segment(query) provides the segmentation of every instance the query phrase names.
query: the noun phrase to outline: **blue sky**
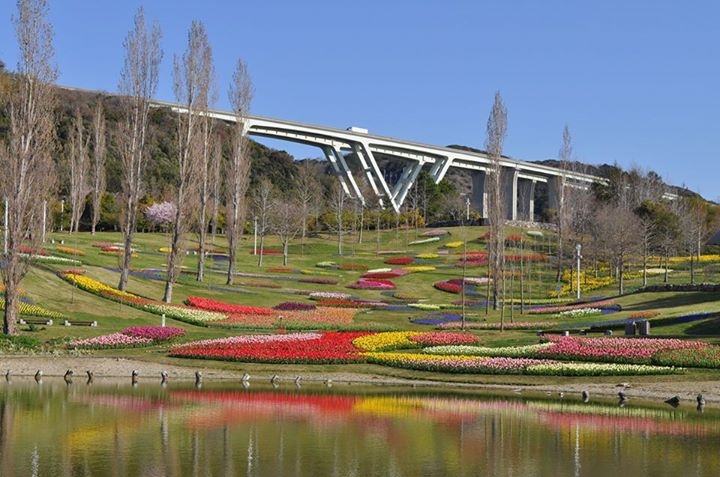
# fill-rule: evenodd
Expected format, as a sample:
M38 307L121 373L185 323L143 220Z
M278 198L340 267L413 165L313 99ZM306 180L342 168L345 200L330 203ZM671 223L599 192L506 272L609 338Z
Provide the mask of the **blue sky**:
M565 123L572 133L575 159L592 164L609 163L655 171L671 184L685 186L711 200L720 201L720 114L720 3L712 1L594 1L370 0L351 2L335 0L228 1L206 0L49 0L61 85L116 92L124 53L122 45L138 6L144 5L147 18L160 24L164 57L157 98L172 101L171 58L184 52L190 23L194 19L204 22L214 50L219 95L216 107L227 110L227 89L238 57L247 61L255 87L252 114L341 128L360 125L377 134L442 146L456 144L483 148L485 127L495 92L500 90L508 110L508 132L503 153L524 161L557 157ZM18 55L11 17L15 10L15 1L3 0L0 12L0 59L14 71ZM262 140L299 158L320 156L320 151L287 143Z

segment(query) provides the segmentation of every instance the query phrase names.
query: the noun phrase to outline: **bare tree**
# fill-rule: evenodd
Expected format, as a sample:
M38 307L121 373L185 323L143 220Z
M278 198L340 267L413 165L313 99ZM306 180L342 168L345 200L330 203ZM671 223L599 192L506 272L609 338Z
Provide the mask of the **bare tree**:
M492 294L493 308L497 309L499 302L504 300L502 294L505 269L504 252L504 225L507 215L502 184L502 173L501 160L503 145L507 130L507 111L501 97L500 92L496 92L493 106L487 122L487 134L485 146L491 162L485 181L485 188L487 192L489 229L490 235L488 242L490 276L492 280ZM502 306L501 311L501 331L505 328Z
M271 217L271 229L278 237L282 245L283 259L283 266L287 266L289 258L289 243L302 231L304 222L303 216L297 212L301 207L299 199L290 194L285 194L284 197L276 197L272 208Z
M563 129L562 144L558 156L559 163L560 168L563 172L559 178L557 206L555 211L556 239L557 239L556 252L557 267L556 272L556 280L559 285L562 274L564 253L564 246L568 229L572 218L572 211L566 196L566 186L565 182L566 174L572 159L572 138L568 127L566 124Z
M204 281L205 259L207 248L208 222L208 212L213 190L211 180L220 181L214 174L219 168L219 162L222 158L221 149L216 155L216 147L220 146L219 138L215 133L213 119L207 114L211 105L216 100L215 79L212 50L206 38L206 45L202 57L204 65L200 90L204 100L198 102L198 112L200 113L199 138L201 145L201 151L199 155L199 169L198 196L199 202L197 222L198 228L198 267L196 277L198 281Z
M271 220L273 213L273 209L276 193L274 187L267 179L263 179L258 185L252 196L252 207L256 222L256 232L260 238L260 243L258 257L257 266L261 268L263 261L265 237L266 233L271 229Z
M95 110L93 121L93 137L94 135L92 161L90 170L92 190L92 209L91 232L93 236L96 232L96 227L100 219L101 212L102 198L106 189L106 176L105 165L107 148L106 147L106 123L103 102L99 97Z
M207 115L212 72L212 53L204 26L201 22L193 21L189 30L187 49L182 58L175 58L173 72L175 97L186 108L187 114L177 114L177 136L178 144L176 158L178 169L177 183L175 185L175 215L171 228L171 237L170 252L168 256L167 273L163 300L169 304L172 300L173 285L180 273L185 252L185 236L191 225L190 216L198 207L198 194L201 184L205 160L209 155L209 136Z
M17 16L13 17L20 52L16 77L7 94L3 94L2 99L9 113L8 133L0 140L0 188L6 201L5 246L4 266L2 270L5 303L3 333L7 335L16 335L16 323L18 316L19 286L27 271L28 261L21 248L24 240L29 240L31 248L40 241L42 225L41 217L43 200L47 198L53 186L54 168L52 157L55 147L54 109L56 101L53 83L57 80L57 71L52 62L54 53L52 27L47 21L47 8L45 0L18 0Z
M159 44L161 36L160 28L155 24L149 32L145 21L144 10L140 6L134 18L134 29L128 33L123 45L126 53L119 83L119 91L124 97L124 120L120 126L117 140L122 168L122 189L121 194L122 206L121 227L123 235L123 253L118 288L124 291L127 287L134 235L136 231L140 194L141 196L150 102L156 91L162 52Z
M638 251L641 244L641 229L638 218L633 211L619 204L603 204L598 207L595 217L596 228L595 232L598 241L601 245L609 262L613 265L617 274L619 295L624 293L624 272L629 259Z
M227 277L227 284L233 284L233 278L236 270L237 252L242 235L245 216L246 200L251 162L250 153L250 144L245 134L245 118L249 114L253 93L253 88L247 66L244 61L238 60L229 93L229 98L236 120L232 138L232 149L225 174L226 182L226 233L228 242L229 258Z
M330 228L335 230L337 235L337 239L338 255L342 257L343 253L344 219L346 204L348 197L343 188L336 182L334 182L327 198L332 215L332 223L327 224Z
M78 108L75 114L73 125L70 136L70 187L71 219L69 233L78 232L80 219L84 208L85 200L89 192L88 179L88 175L90 167L89 154L89 141L90 137L86 134L82 116Z
M321 186L312 168L309 160L303 160L298 167L298 175L296 181L296 191L301 219L302 219L301 236L301 249L304 253L304 245L308 229L308 220L313 206L322 195Z
M212 155L209 172L210 182L211 214L210 222L211 226L211 241L214 244L218 226L219 208L223 200L221 194L222 186L221 174L223 162L223 145L220 135L214 134L212 140Z

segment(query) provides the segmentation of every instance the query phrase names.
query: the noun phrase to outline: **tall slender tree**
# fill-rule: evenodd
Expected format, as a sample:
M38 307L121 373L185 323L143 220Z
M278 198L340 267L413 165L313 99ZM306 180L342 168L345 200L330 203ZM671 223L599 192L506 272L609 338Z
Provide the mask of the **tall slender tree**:
M226 166L225 177L226 181L226 234L228 242L229 261L226 284L233 284L236 267L238 247L242 236L245 218L246 202L246 195L249 184L249 176L251 163L250 150L250 144L245 133L246 118L249 113L253 95L253 87L246 63L238 59L229 92L229 100L236 120L232 135L232 150Z
M124 291L127 287L132 251L133 240L136 230L139 208L139 202L143 184L142 177L144 169L150 102L156 91L162 54L160 46L161 31L157 24L149 29L145 20L144 9L140 6L134 18L134 27L124 40L125 57L119 83L119 90L124 100L124 119L120 125L117 139L122 168L122 188L121 195L122 205L121 228L123 236L123 253L118 288Z
M168 303L172 301L173 286L179 275L185 253L185 235L190 229L190 216L198 206L198 194L204 167L204 160L209 151L209 130L206 135L203 126L206 122L212 73L212 53L204 26L201 22L193 21L188 34L187 50L181 59L175 58L173 72L175 96L179 103L183 104L187 112L177 115L177 146L176 161L178 168L178 174L175 186L175 216L171 226L171 242L167 265L167 273L163 300Z
M84 208L86 198L89 192L88 177L90 167L89 152L89 141L90 137L86 134L83 119L78 108L75 114L73 125L70 136L70 152L69 156L70 168L70 193L71 217L69 233L78 232L80 219Z
M23 242L28 240L31 247L40 242L42 204L53 187L54 167L52 157L55 147L54 109L56 102L54 82L57 78L57 71L53 63L54 50L52 26L47 20L48 8L45 0L17 0L17 15L13 17L19 48L17 75L13 80L9 91L0 98L9 113L9 125L7 134L0 138L0 190L6 201L5 246L4 266L2 271L5 305L4 309L3 334L15 335L19 301L19 286L27 271L28 261L22 251Z
M99 97L95 107L93 122L93 150L90 171L92 192L91 193L92 209L91 230L91 234L95 235L97 225L100 219L101 212L102 198L106 189L106 175L105 166L107 149L106 144L106 122L103 101Z
M507 130L507 111L499 91L495 95L494 102L487 122L485 147L490 159L489 171L486 175L485 188L487 192L488 206L489 237L488 242L490 276L492 280L492 296L493 308L497 309L501 305L501 330L504 330L503 299L502 293L505 269L504 252L504 225L507 215L502 184L503 174L501 163L503 144Z

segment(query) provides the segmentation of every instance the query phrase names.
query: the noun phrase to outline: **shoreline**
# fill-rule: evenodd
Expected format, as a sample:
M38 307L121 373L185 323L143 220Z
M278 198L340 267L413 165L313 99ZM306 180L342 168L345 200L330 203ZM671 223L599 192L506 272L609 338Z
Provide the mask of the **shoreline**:
M616 398L621 390L630 399L660 402L677 395L681 403L696 405L697 394L702 394L707 404L720 404L720 381L691 381L627 382L627 377L619 376L616 383L579 382L556 384L499 384L430 380L385 376L378 374L336 371L322 372L309 370L291 374L282 371L282 366L278 366L277 374L266 371L251 377L254 382L270 383L271 376L276 375L279 383L293 383L297 375L306 383L322 383L331 380L335 383L385 386L432 387L451 389L494 391L511 394L527 393L564 396L578 398L584 390L592 396ZM188 366L121 357L2 355L0 359L0 370L4 374L10 370L10 379L32 377L41 369L44 378L62 378L67 370L73 370L75 381L83 383L86 379L86 371L92 371L95 379L131 379L132 371L137 370L139 382L160 382L160 373L165 371L170 381L195 381L195 371L201 371L203 381L220 381L241 380L245 371L208 367Z

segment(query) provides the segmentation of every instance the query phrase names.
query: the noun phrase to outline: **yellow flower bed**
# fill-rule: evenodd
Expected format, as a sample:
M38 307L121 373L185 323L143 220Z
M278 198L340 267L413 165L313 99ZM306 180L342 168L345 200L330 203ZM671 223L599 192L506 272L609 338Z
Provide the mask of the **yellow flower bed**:
M453 241L445 244L445 247L450 248L458 248L462 246L463 246L464 242L462 241Z
M439 258L439 254L435 253L423 253L416 255L416 258L423 259L434 259Z
M419 265L417 266L410 266L404 267L401 269L411 272L419 272L432 271L436 270L436 267L432 266L425 266Z
M106 285L103 283L84 275L80 275L72 273L68 273L63 275L65 279L83 289L93 293L100 294L104 292L120 297L133 298L138 298L136 295L126 292L121 291L116 288Z
M60 245L56 247L56 249L59 253L61 253L74 256L85 256L85 252L79 249L62 245Z
M410 341L409 337L421 334L420 332L402 331L398 332L383 332L360 337L353 340L353 344L357 347L367 351L384 351L403 348L413 348L419 346L415 343Z

